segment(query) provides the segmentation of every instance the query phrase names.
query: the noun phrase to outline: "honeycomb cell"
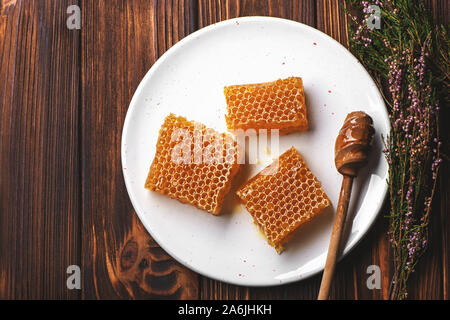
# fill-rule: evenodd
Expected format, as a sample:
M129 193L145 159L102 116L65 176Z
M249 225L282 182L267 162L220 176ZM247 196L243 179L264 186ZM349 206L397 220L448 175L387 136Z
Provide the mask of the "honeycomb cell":
M279 254L283 251L283 246L298 228L310 221L316 216L321 213L323 209L330 205L330 201L321 187L320 183L312 173L299 153L292 147L280 156L275 162L264 169L237 190L237 194L241 199L248 212L252 215L254 222L266 237L269 244L275 248ZM263 195L271 193L273 201L260 201ZM280 199L274 207L274 201L275 197Z
M265 83L228 86L224 88L224 92L227 104L227 113L226 118L227 126L230 130L243 129L243 130L250 129L279 129L279 134L284 134L295 131L304 131L308 129L307 113L302 79L298 77L291 77L289 78Z
M144 187L155 192L163 194L216 215L220 212L225 196L230 190L232 180L241 167L237 160L237 144L233 136L223 133L218 133L197 122L189 121L184 118L169 114L160 129L156 149L156 153L150 168ZM222 148L234 148L233 157L224 159ZM178 157L173 158L174 154Z

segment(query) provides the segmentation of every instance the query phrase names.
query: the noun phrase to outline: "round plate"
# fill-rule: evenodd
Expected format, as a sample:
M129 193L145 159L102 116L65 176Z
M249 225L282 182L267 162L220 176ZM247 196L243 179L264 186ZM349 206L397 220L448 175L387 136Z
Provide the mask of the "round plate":
M299 23L283 19L264 17L248 17L229 20L206 27L186 37L171 48L155 63L139 85L130 104L124 125L122 141L122 165L127 189L133 205L144 226L161 247L182 264L203 275L219 280L239 285L264 286L282 284L303 279L323 270L342 178L334 167L334 142L347 113L361 109L373 117L376 132L369 163L360 173L354 184L349 214L354 217L344 254L352 249L372 225L381 207L387 191L387 164L382 153L382 135L386 136L389 129L388 115L377 87L362 65L340 44L320 31ZM295 146L319 180L333 204L308 225L300 229L287 245L285 251L279 255L258 232L249 213L230 196L221 215L215 216L159 194L145 190L144 185L155 151L159 128L168 114L172 113L200 122L219 131L226 131L225 119L226 103L222 89L227 85L265 82L296 75L303 78L310 126L310 131L281 136L279 152L270 154L257 165L246 165L240 178L241 182L255 174L290 147Z

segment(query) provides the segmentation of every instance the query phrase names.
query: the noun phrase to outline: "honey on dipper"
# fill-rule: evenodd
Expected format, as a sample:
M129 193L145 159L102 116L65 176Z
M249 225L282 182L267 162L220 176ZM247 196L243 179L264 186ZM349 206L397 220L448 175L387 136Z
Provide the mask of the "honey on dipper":
M341 129L335 143L335 164L337 169L340 173L345 175L356 176L357 170L367 163L367 154L374 132L374 130L371 117L365 113L360 111L356 111L348 114Z
M290 238L298 228L310 221L319 214L331 203L322 188L320 183L309 169L301 156L296 149L292 147L280 156L275 162L264 169L237 190L237 194L241 199L246 209L252 216L256 225L265 236L269 244L275 248L279 254L283 251L283 246Z

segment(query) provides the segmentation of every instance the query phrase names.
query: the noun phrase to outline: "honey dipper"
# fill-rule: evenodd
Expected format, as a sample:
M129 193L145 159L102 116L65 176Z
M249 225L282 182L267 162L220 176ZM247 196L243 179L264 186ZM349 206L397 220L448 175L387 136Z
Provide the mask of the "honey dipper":
M348 114L336 140L335 147L335 164L338 171L343 175L343 179L335 218L326 261L318 298L320 300L324 300L328 299L331 282L340 249L343 228L349 204L353 180L356 176L359 169L367 163L367 156L374 131L371 117L364 112L358 111Z

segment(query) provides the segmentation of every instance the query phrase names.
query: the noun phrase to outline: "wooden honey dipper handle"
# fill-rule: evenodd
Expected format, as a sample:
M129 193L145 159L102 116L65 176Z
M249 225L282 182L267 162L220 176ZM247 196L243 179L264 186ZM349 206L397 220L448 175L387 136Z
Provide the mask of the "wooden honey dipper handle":
M319 293L318 300L324 300L328 299L331 283L334 273L335 266L340 252L342 233L350 199L351 192L353 181L353 177L349 176L344 176L343 178L338 205L334 222L325 266Z
M325 266L318 298L320 300L324 300L328 299L331 283L336 265L341 249L342 234L349 204L353 181L353 179L357 174L358 169L364 165L367 161L367 155L374 132L372 125L372 118L363 112L353 112L347 115L347 116L336 140L335 149L335 162L337 170L343 175L343 179L335 218L334 222Z

